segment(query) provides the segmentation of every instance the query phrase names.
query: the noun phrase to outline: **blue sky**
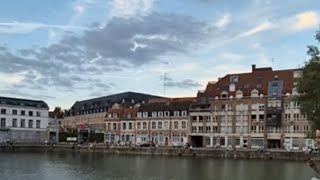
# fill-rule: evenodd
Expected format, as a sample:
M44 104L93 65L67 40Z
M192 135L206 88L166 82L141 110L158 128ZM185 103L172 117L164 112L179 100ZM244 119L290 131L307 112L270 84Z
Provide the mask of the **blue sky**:
M0 2L0 95L5 96L38 99L47 101L52 109L57 105L68 109L75 101L127 91L133 91L173 97L190 96L196 96L197 91L204 89L208 81L214 81L228 73L236 73L249 71L253 63L259 67L264 66L271 66L275 69L294 68L300 67L307 58L306 52L308 44L315 44L314 35L320 24L320 5L317 1L285 0L280 2L275 0L246 0L233 2L220 0L72 0L57 0L53 1L33 0L25 1L12 0ZM165 93L163 77L167 73L166 88Z

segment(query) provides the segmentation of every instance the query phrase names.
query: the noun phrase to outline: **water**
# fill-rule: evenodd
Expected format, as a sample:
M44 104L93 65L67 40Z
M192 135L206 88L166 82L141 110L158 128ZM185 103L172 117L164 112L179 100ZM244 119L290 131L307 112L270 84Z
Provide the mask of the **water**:
M102 153L17 153L13 154L9 153L4 153L0 155L0 179L7 180L136 180L218 180L310 180L313 174L312 170L303 162L261 160L257 161L231 160L215 160L210 158L190 157L171 157L149 156L136 156L110 155Z

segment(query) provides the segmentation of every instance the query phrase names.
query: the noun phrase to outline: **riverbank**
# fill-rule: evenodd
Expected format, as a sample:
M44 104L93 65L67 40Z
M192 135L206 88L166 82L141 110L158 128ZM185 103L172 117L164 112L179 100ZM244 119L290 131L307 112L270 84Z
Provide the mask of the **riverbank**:
M1 152L46 152L44 151L55 152L67 151L70 152L102 152L110 154L137 155L148 155L171 156L178 156L201 157L207 157L223 159L263 159L286 160L305 161L309 158L320 160L320 154L316 153L294 152L289 152L281 150L273 150L261 151L250 149L244 149L228 150L224 149L202 148L187 149L183 148L168 148L160 147L162 148L148 147L108 147L104 145L85 145L77 146L66 144L60 144L51 146L49 145L28 145L18 144L20 145L8 146L4 146L1 148Z

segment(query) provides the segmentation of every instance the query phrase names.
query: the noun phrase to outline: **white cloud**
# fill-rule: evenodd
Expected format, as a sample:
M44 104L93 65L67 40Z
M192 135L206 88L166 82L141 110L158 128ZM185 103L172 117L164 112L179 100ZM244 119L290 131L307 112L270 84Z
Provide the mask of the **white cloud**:
M78 4L74 6L73 10L78 14L82 14L84 12L85 8L85 7L79 4Z
M225 15L215 23L215 25L216 27L221 28L227 26L230 22L231 21L230 16L228 13L227 15Z
M56 35L55 31L51 30L53 29L49 29L48 33L49 35L49 39L53 39L57 36Z
M220 59L226 61L233 62L237 62L245 58L244 57L244 56L240 54L238 54L231 52L224 52L226 53L221 53L219 56Z
M75 26L56 25L39 23L33 23L15 22L0 22L0 33L8 33L12 34L19 33L29 33L36 30L41 29L45 29L49 28L54 29L60 29L64 30L73 29L80 29L84 30L89 29L85 27Z
M293 19L293 25L290 27L292 27L294 31L300 31L308 29L315 28L320 24L320 15L315 12L311 11L307 11L296 15Z
M273 25L271 22L267 21L265 22L264 22L258 25L253 28L252 28L247 31L240 34L239 37L244 37L251 36L258 33L269 30L270 29L274 26Z
M16 84L20 82L24 79L24 76L21 74L6 74L0 73L0 82L2 82L6 84Z
M154 0L113 0L112 5L111 16L126 18L126 19L138 16L143 16L149 14L151 11L153 6Z

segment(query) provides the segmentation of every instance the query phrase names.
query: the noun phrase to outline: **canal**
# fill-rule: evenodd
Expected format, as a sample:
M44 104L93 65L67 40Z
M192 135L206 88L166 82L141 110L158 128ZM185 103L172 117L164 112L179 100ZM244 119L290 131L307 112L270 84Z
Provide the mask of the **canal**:
M0 179L7 180L262 180L310 180L313 174L312 170L310 170L304 162L284 161L269 160L265 161L261 160L217 160L209 158L191 157L174 157L152 156L136 156L112 155L101 153L0 153Z

